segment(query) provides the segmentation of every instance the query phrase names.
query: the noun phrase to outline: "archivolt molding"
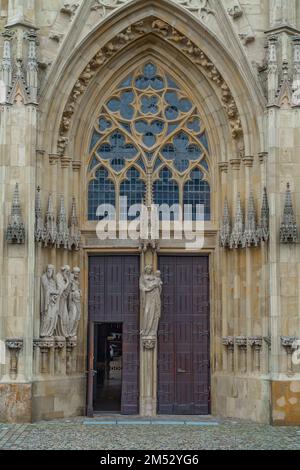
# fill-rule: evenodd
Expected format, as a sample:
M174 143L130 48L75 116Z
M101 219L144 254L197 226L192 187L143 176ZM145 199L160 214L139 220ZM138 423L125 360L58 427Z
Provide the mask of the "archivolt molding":
M60 125L60 132L57 151L61 156L65 153L69 140L69 132L71 128L72 119L78 104L88 87L93 78L105 64L115 56L119 52L131 43L145 35L151 33L160 37L178 49L196 65L200 68L205 77L216 87L225 110L230 124L233 139L236 140L243 137L243 133L240 115L234 98L228 85L217 68L204 52L187 37L172 26L163 21L153 17L146 20L134 24L125 29L103 47L96 54L87 65L77 80L69 97L63 113Z

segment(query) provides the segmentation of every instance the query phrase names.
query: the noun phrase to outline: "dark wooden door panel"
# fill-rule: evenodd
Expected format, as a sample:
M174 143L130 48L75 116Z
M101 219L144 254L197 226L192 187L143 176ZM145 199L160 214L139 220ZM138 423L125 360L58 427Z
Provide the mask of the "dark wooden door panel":
M122 413L127 414L138 414L139 390L139 274L139 257L135 256L97 256L89 258L89 315L90 321L99 323L108 322L123 323L122 388Z
M209 313L210 309L209 300L209 257L160 256L159 263L163 281L162 314L159 330L158 375L158 412L162 414L206 414L210 413L209 400L210 374L209 351Z

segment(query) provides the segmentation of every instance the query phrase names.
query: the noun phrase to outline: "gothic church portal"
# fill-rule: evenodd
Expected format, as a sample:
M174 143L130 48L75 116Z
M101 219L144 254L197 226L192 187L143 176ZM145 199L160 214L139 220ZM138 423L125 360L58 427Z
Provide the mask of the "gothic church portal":
M0 421L23 422L106 412L148 416L159 414L214 415L282 425L300 424L300 303L299 290L300 260L298 227L300 166L298 160L300 141L300 10L297 0L79 0L66 3L60 0L1 0L1 39L0 92L1 110L0 133L0 267L0 339L6 353L0 356ZM176 237L177 207L189 207L185 214L202 243L193 244L187 235ZM152 207L171 207L170 237L164 237L164 213L153 217ZM137 237L124 237L124 222L133 224L140 204L143 223L135 225ZM106 223L106 237L99 236L99 227ZM198 231L199 205L204 232Z

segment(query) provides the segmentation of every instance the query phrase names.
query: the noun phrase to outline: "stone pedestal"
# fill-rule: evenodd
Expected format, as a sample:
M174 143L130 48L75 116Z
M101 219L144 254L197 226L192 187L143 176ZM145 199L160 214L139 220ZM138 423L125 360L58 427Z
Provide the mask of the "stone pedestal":
M140 352L140 402L140 416L151 417L156 416L157 412L157 338L153 336L149 337L141 337Z

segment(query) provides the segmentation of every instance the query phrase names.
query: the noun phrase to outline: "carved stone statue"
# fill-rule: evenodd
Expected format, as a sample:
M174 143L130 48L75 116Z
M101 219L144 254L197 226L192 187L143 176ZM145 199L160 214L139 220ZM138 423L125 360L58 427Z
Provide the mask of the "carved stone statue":
M57 274L57 277L56 277L59 294L59 306L58 319L57 323L56 332L57 336L68 338L69 336L69 323L68 300L71 289L71 280L72 282L71 274L69 266L65 266L61 268L61 272Z
M41 316L40 337L52 337L57 324L59 307L59 293L55 277L55 269L53 265L48 265L46 271L43 275L41 279Z
M157 271L154 275L152 266L146 266L144 273L140 279L141 305L143 314L141 335L144 337L157 337L158 326L161 315L161 300L162 284L160 271Z
M69 312L69 338L73 338L77 336L78 327L81 315L81 301L80 278L80 269L76 267L73 271L71 283L71 288L69 296L68 308Z

